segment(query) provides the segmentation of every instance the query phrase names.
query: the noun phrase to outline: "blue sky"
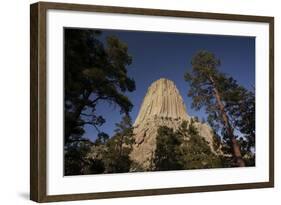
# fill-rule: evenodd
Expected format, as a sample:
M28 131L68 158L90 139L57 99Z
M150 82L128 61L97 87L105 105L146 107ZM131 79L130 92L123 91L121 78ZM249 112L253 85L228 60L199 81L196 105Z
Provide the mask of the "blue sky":
M251 90L255 83L255 37L226 36L210 35L186 34L155 32L132 31L102 30L101 40L104 41L106 36L113 35L117 37L128 45L128 53L132 56L133 60L132 64L128 68L128 75L134 78L136 85L136 89L133 93L125 93L131 100L134 106L131 115L133 122L136 118L143 99L150 84L160 78L164 77L174 81L182 96L186 106L189 116L198 116L200 119L207 118L204 110L196 111L191 108L192 99L187 96L189 88L188 83L184 81L184 73L191 68L191 58L200 50L207 50L214 53L221 61L221 65L219 69L223 72L228 74L238 81L238 83ZM102 103L97 106L97 113L102 114L107 122L99 129L111 135L112 136L115 125L121 118L118 107L110 106L106 103ZM97 133L95 129L86 125L84 137L94 140Z

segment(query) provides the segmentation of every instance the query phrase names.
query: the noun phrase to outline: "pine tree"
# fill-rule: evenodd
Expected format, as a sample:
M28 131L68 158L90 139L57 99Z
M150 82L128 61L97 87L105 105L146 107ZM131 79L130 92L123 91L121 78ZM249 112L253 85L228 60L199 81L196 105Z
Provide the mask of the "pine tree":
M205 51L200 51L193 57L192 62L192 71L185 74L185 80L189 82L190 86L190 90L188 95L193 98L192 106L198 110L205 106L206 111L209 115L209 121L213 121L217 123L222 126L222 130L227 137L231 145L232 152L236 165L242 167L246 165L242 157L241 151L239 143L234 134L233 126L231 122L226 108L224 99L226 95L226 92L232 89L236 88L232 86L236 83L229 83L230 78L223 73L218 70L219 65L220 67L220 61L212 53Z
M64 169L64 173L66 176L75 175L79 175L96 173L100 173L104 170L102 165L98 166L101 162L100 160L96 159L97 160L92 160L88 158L88 154L91 150L92 145L94 144L90 141L85 139L83 140L77 141L70 144L68 144L67 149L64 150ZM95 164L94 169L93 169L92 165Z
M240 89L239 92L236 92L236 99L227 99L227 102L226 109L228 109L232 118L231 120L234 122L234 126L242 133L244 134L244 138L246 139L247 143L247 148L245 148L249 151L253 148L255 148L255 97L254 92L246 90L247 89Z
M97 114L96 107L98 103L108 103L120 108L120 114L128 114L133 106L130 100L125 94L135 90L135 82L127 74L127 66L131 64L132 58L128 53L127 45L114 36L108 36L104 44L98 37L103 34L100 31L87 29L64 29L64 83L64 129L65 173L72 175L78 174L99 173L104 172L104 165L101 159L94 159L88 158L89 152L97 153L101 153L101 147L105 148L105 142L107 142L109 137L107 134L100 131L99 127L107 121L102 115ZM88 140L83 138L85 124L92 126L98 131L98 138L93 145L89 145ZM91 150L94 148L98 150Z
M116 123L115 135L107 141L105 150L103 154L103 159L105 167L105 173L116 173L129 172L130 170L131 164L133 163L131 159L130 158L130 154L132 150L132 147L134 143L133 133L133 129L131 119L128 115L124 115L120 123Z
M227 99L226 109L229 110L230 116L233 123L236 129L241 133L241 137L238 139L241 146L241 152L247 166L255 166L255 96L253 92L245 89L239 89L234 95L234 100L232 99Z
M184 169L191 169L214 168L219 168L223 166L222 164L221 157L213 152L208 142L199 134L198 130L195 125L195 121L192 119L189 124L188 126L187 123L183 122L177 132L177 136L178 135L182 136L184 140L181 147L182 159L181 159Z
M89 125L95 127L99 132L98 127L105 123L103 116L96 114L96 106L99 102L108 103L116 105L120 108L120 112L128 114L133 106L128 97L123 94L127 91L131 92L135 90L135 81L127 76L127 65L131 65L132 59L128 52L127 45L122 42L117 38L113 36L107 37L106 44L97 39L101 32L92 30L70 29L65 29L64 35L65 39L64 52L65 50L65 100L65 143L77 140L84 132L84 125Z
M158 130L156 140L156 147L154 159L155 169L159 171L170 170L194 169L213 168L223 167L222 161L220 156L213 152L211 148L207 141L200 135L195 125L196 121L192 119L189 123L185 121L183 121L179 128L175 131L172 129L165 126L159 127Z
M157 131L155 156L153 160L155 165L155 170L159 171L174 170L178 170L183 169L183 167L181 161L180 145L182 144L182 138L181 138L177 135L175 133L171 128L164 126L160 126Z

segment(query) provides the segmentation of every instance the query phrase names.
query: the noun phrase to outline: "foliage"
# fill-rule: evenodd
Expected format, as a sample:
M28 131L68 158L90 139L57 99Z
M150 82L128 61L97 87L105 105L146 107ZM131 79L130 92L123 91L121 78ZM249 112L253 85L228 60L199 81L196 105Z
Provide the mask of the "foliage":
M99 158L94 160L88 158L88 153L92 151L91 150L93 143L87 140L80 140L82 141L77 141L70 144L69 144L65 150L65 157L64 162L65 172L64 174L68 176L70 175L74 175L91 174L101 173L104 171L104 167L102 162Z
M96 113L96 106L101 102L111 104L120 108L120 114L128 115L133 106L130 100L124 93L135 91L135 81L127 76L127 66L131 64L132 58L128 53L127 45L114 36L107 36L105 43L100 40L101 31L74 29L64 29L64 67L65 71L64 108L65 126L64 139L65 145L64 149L65 153L65 174L69 175L95 173L100 173L105 172L106 164L100 158L96 159L89 158L89 153L95 153L101 155L102 150L107 150L106 145L112 143L107 134L100 131L99 127L107 121L103 116ZM98 132L98 138L93 144L83 138L85 124L95 127ZM114 139L118 138L117 135Z
M90 140L86 140L76 141L67 146L65 153L65 174L68 175L97 174L104 173L116 173L129 172L131 167L132 161L129 156L132 150L132 146L134 142L133 134L133 130L131 122L131 118L127 115L122 118L121 122L116 124L115 134L111 139L106 133L100 133L98 137L93 144Z
M185 80L189 82L190 88L188 95L193 98L192 107L198 110L204 107L208 117L208 122L222 139L225 144L224 149L227 153L232 155L236 166L245 166L245 163L242 158L244 153L242 153L240 146L242 141L237 139L237 137L234 132L235 128L244 136L244 140L248 142L248 150L254 146L255 131L254 122L255 115L254 114L254 103L255 105L254 95L252 94L239 84L231 77L219 71L218 68L220 65L220 60L216 58L213 54L207 51L199 51L193 58L191 63L193 69L185 74Z
M188 126L188 130L185 126L187 125L182 124L181 128L187 130L188 135L187 139L182 147L183 158L182 161L184 164L184 169L192 169L213 168L217 168L222 167L222 163L219 155L214 153L214 151L212 151L211 147L207 141L201 136L200 136L198 131L192 119L189 125Z
M221 157L213 152L210 146L206 140L200 135L195 125L196 121L191 120L189 124L184 120L178 130L174 131L170 128L163 126L158 129L158 134L156 140L156 148L154 161L156 170L170 170L193 169L211 168L218 167L222 167Z
M232 116L232 120L234 125L240 132L244 134L244 146L245 150L249 152L253 149L255 148L255 96L253 92L252 91L248 91L244 89L243 91L242 89L238 95L238 100L231 100L231 102L228 98L227 102L228 102L226 107L229 111L230 112L230 116Z
M132 58L127 54L128 49L126 45L113 36L107 37L105 46L97 37L102 34L99 31L75 29L65 29L64 35L65 39L64 52L65 50L65 137L65 142L67 143L75 140L81 136L84 132L83 125L92 125L98 130L99 126L106 122L102 115L96 115L96 105L101 101L113 104L120 107L120 112L128 114L133 105L124 93L127 91L132 92L135 88L135 81L127 76L127 70L126 66L131 64Z
M126 115L122 118L121 122L116 124L117 129L115 130L116 134L110 139L107 141L106 145L106 149L103 155L103 159L105 167L105 173L116 173L129 172L132 162L132 161L129 156L132 150L132 145L134 144L133 131L131 119L128 115Z
M158 128L156 140L156 147L154 161L155 166L155 170L161 171L170 170L177 170L182 169L181 159L180 146L182 142L182 139L174 133L173 129L172 129L165 126L162 126Z

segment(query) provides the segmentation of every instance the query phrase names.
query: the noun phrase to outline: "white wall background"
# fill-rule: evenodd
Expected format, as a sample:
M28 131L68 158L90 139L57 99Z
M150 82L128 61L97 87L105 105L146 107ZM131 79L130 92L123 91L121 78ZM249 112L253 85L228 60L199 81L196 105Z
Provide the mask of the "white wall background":
M0 38L0 95L1 97L0 104L0 204L30 204L34 203L28 200L29 196L29 4L36 1L17 0L1 1L0 12L0 21L1 25ZM277 148L281 142L279 137L281 133L281 129L278 129L281 121L281 112L279 104L281 103L281 92L278 90L281 88L280 57L281 15L279 1L275 0L177 0L108 0L76 0L72 1L60 0L62 2L68 2L92 4L137 7L167 9L212 12L275 16L275 108L275 124L276 170L276 185L274 189L245 190L189 194L118 199L111 199L92 201L66 202L60 204L95 204L99 205L120 204L166 204L221 204L270 204L280 200L281 188L281 181L280 177L281 165L280 157L281 153L281 148Z

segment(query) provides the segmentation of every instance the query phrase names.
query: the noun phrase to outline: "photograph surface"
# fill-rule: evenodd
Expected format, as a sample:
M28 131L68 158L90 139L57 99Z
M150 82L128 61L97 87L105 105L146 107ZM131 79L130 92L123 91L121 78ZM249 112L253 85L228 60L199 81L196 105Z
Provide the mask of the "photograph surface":
M64 176L81 175L125 173L134 172L186 170L220 168L251 167L255 165L255 37L160 32L73 28L64 28L64 172Z

